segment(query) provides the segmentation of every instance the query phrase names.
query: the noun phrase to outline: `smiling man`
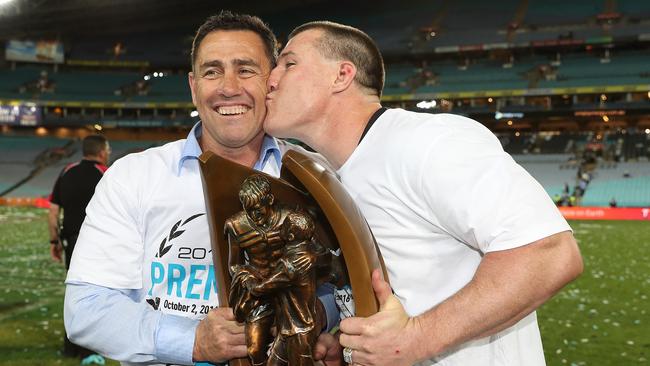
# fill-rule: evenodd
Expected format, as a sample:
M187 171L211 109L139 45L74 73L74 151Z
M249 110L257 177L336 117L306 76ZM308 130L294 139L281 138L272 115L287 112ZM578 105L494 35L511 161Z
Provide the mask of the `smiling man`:
M464 117L447 114L429 114L382 108L380 101L384 78L382 58L374 42L358 29L330 22L313 22L300 26L292 32L268 81L266 131L274 136L298 138L319 151L337 168L343 184L359 206L372 229L384 259L395 295L376 270L373 274L373 286L381 305L380 312L368 318L351 318L342 321L340 343L347 348L342 352L348 364L371 365L541 365L545 362L534 310L582 271L582 260L570 228L541 186L505 153L496 137L482 125Z
M282 153L294 147L266 135L261 128L265 113L266 82L276 58L276 39L270 29L258 18L225 11L208 19L197 31L192 48L192 72L188 74L192 98L201 118L186 138L119 159L105 174L88 206L66 282L65 325L72 340L126 364L191 364L204 361L215 363L246 356L246 339L244 328L236 322L231 307L217 307L217 291L198 158L202 151L211 151L225 158L275 176L279 176ZM331 336L323 335L315 357L335 357L338 349ZM323 293L321 300L327 308L335 307L332 293ZM331 326L338 317L338 312L328 312L328 322Z

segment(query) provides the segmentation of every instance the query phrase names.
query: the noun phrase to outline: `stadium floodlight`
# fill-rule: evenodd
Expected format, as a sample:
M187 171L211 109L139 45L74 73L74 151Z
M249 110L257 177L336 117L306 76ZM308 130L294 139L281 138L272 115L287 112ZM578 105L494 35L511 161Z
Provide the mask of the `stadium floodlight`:
M198 111L195 110L191 112L190 115L192 117L197 117L199 115Z
M153 77L158 77L158 72L154 72L153 75Z
M646 128L645 131L646 134L650 134L650 129L648 128Z
M144 78L145 82L146 81L150 80L151 76L149 75L145 75Z
M437 104L438 103L434 100L430 100L432 101L422 101L416 104L417 107L421 109L428 109L435 108Z
M518 118L516 119L522 118L524 117L524 113L518 112L513 112L511 113L507 112L503 113L499 111L495 111L495 120L498 120L506 118L509 119Z

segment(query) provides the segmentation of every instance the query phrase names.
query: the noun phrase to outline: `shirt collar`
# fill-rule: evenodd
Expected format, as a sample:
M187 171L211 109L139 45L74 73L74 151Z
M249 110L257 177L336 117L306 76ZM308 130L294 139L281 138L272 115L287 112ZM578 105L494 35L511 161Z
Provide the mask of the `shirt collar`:
M192 128L187 137L183 147L181 157L178 164L178 170L177 174L180 176L185 161L192 159L198 159L202 152L198 141L202 134L202 124L200 120ZM258 159L253 168L261 171L268 162L271 156L275 157L275 162L279 165L281 161L281 154L279 146L276 140L272 137L265 134L260 151L260 154Z
M281 165L281 154L279 146L276 139L266 134L265 134L260 151L259 160L254 164L254 169L262 171L264 167L269 161L269 159L273 156L275 159L276 164Z

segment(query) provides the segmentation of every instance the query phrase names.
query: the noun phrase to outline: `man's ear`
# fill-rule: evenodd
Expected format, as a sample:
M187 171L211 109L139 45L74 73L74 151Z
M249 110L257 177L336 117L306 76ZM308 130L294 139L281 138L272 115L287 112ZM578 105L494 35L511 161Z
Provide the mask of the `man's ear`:
M195 85L195 81L194 77L196 76L194 74L191 70L188 74L188 82L190 87L192 99L194 106L198 106L197 105L195 98L195 89L194 91Z
M338 93L347 90L353 82L357 72L357 68L352 62L348 61L343 61L339 63L337 76L334 83L333 88L333 92Z

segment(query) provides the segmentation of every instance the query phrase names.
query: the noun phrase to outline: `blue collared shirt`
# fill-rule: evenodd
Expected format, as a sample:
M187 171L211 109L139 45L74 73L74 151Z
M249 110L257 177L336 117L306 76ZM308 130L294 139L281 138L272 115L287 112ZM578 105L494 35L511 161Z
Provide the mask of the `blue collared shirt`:
M192 159L198 159L202 152L199 144L199 140L202 134L201 122L197 122L188 135L182 151L178 166L178 175L180 175L185 162ZM264 135L259 157L253 168L260 171L268 164L270 159L273 159L278 169L279 169L281 161L281 152L277 142L275 139L268 135Z

